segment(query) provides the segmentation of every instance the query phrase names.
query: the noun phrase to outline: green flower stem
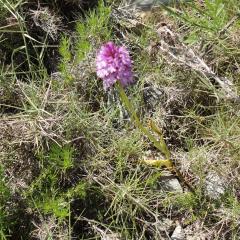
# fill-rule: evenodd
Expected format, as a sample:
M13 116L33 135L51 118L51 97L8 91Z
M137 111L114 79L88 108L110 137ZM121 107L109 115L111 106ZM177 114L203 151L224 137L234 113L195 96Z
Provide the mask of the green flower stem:
M160 136L160 141L157 140L141 123L136 113L123 88L120 82L118 81L116 85L117 88L120 94L120 96L127 109L130 114L130 115L132 122L134 122L136 126L137 127L145 134L154 145L157 149L158 149L165 155L166 159L170 161L170 153L164 140L162 136Z
M160 160L160 165L162 164L161 163L168 168L171 172L175 173L180 180L184 183L185 183L192 192L195 192L194 188L186 181L184 177L181 173L175 166L170 158L170 152L163 138L163 136L160 130L154 124L151 126L153 131L160 135L160 141L157 140L141 123L135 111L134 110L133 106L129 100L119 80L116 85L117 88L120 94L120 96L127 109L130 114L131 119L135 124L149 139L154 145L157 149L159 149L164 155L165 153L166 160Z

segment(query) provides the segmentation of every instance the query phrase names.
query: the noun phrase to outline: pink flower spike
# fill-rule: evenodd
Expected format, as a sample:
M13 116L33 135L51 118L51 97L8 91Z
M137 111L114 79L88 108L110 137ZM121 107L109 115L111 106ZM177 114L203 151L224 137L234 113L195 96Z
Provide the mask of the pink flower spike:
M133 82L132 63L129 53L125 47L121 46L121 47L117 46L112 42L108 42L101 47L100 50L97 55L96 60L96 64L97 76L103 80L103 85L105 90L113 86L116 81L119 80L123 87L127 86Z

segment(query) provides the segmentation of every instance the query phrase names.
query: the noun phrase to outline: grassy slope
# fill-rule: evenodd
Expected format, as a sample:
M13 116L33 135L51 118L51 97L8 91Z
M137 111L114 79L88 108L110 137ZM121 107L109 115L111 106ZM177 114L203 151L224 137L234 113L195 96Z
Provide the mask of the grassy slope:
M158 8L145 20L143 25L136 21L128 21L133 16L122 10L114 12L114 7L99 6L98 10L90 12L86 18L78 20L75 33L62 37L59 49L61 59L58 68L60 73L49 76L44 67L43 59L48 50L49 32L42 38L43 44L35 41L21 18L25 16L20 7L14 8L11 4L6 5L17 15L18 27L13 30L20 30L21 46L14 51L11 60L4 58L4 47L1 58L0 93L1 114L0 125L0 239L70 239L74 237L78 239L96 239L105 234L120 236L124 239L167 239L175 227L176 221L180 221L188 236L194 235L206 239L236 239L240 238L239 225L240 204L239 199L240 121L238 104L225 100L220 88L214 83L197 72L173 62L158 50L159 38L155 31L163 22L180 36L180 40L193 49L198 55L202 55L206 63L220 76L230 78L239 91L240 61L240 43L239 30L240 22L236 17L240 8L238 0L225 1L224 0L207 1L202 7L198 4L182 6L179 10L165 11ZM121 105L115 101L109 105L109 96L103 91L101 81L97 79L94 70L94 61L96 50L107 40L112 40L129 48L133 59L136 84L130 87L127 92L141 117L142 122L147 125L147 120L151 117L163 130L165 138L177 167L195 189L195 193L189 192L183 182L184 193L166 193L161 187L161 178L167 170L142 165L138 162L145 157L157 157L159 153L128 120L121 120ZM224 183L225 192L219 199L211 199L206 193L206 178L213 173L218 174ZM150 86L154 92L158 89L162 94L154 99L154 94L146 98L146 89ZM219 38L219 33L225 28L232 19L235 20ZM4 34L1 39L3 46L7 41ZM17 56L21 56L24 62L18 62ZM163 227L167 219L170 224Z

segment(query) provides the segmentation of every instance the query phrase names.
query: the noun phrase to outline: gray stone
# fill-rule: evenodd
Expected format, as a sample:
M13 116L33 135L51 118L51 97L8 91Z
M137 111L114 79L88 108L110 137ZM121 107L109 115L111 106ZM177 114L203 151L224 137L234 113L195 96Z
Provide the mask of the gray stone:
M101 238L103 239L101 240L120 240L121 239L119 235L120 234L111 233L113 234L107 234Z
M218 199L225 191L225 189L224 182L216 172L209 172L206 177L205 183L205 187L206 193L210 198L214 199Z
M177 3L177 4L186 2L190 2L193 0L133 0L133 3L142 10L144 11L148 11L149 10L154 6L161 5L161 4L166 5L172 5Z
M184 230L181 226L182 225L178 224L175 229L172 235L171 234L171 239L174 240L183 240L185 239L185 235Z
M169 175L171 176L162 176L160 182L160 186L162 189L163 190L167 192L182 193L183 193L183 190L178 180L175 176Z

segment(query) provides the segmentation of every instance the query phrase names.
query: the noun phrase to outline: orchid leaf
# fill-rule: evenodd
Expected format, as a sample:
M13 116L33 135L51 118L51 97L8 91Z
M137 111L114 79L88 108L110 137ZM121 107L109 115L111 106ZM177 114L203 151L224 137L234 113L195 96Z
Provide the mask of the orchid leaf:
M157 160L151 159L145 159L147 160L142 160L141 163L142 163L149 166L161 168L159 167L165 167L169 169L172 169L173 167L172 161L168 159L155 159Z

